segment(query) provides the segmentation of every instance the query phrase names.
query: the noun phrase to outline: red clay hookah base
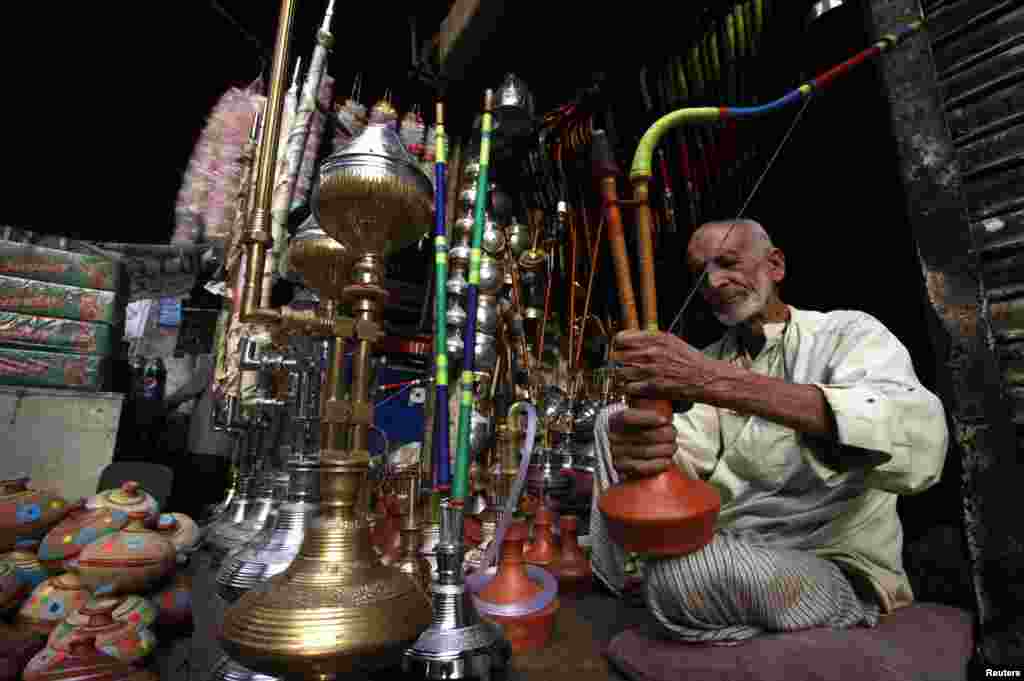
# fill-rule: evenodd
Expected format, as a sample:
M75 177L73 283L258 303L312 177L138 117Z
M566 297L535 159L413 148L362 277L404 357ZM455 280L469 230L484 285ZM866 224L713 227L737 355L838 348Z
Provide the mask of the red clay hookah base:
M676 468L672 467L656 476L626 482L612 487L601 496L597 505L605 517L609 536L628 551L661 556L680 556L696 551L711 542L715 523L721 504L718 492L707 483L689 478Z

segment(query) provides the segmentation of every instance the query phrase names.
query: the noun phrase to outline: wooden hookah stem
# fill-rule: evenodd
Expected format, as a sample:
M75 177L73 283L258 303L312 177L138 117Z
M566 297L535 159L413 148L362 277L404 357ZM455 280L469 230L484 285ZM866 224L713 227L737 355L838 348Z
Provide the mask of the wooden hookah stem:
M639 257L639 263L644 316L644 328L649 331L658 331L655 268L653 242L653 216L648 200L648 181L645 177L634 182L634 200L638 202L637 211L637 222Z

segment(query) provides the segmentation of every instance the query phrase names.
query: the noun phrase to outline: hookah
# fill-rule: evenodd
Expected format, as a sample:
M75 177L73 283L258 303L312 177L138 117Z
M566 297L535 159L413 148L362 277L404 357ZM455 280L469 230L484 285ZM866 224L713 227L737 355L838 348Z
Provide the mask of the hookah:
M253 495L242 521L219 526L208 538L208 544L216 565L227 555L244 545L266 526L287 488L287 476L266 465L265 437L275 423L280 421L287 403L273 394L272 372L279 368L292 368L297 364L295 360L286 358L283 354L260 350L260 346L250 339L242 339L240 351L240 368L244 371L256 371L258 377L255 397L247 401L247 406L254 411L249 427L256 430L257 456L264 465L264 471L254 491L250 482L250 491Z
M254 487L255 469L252 453L250 449L250 419L242 416L239 398L228 394L215 405L214 422L214 429L221 432L227 432L232 438L232 484L228 491L226 508L203 527L204 547L210 548L215 545L216 539L224 528L240 523L244 520L251 505L252 497L250 488Z
M317 260L305 263L303 275L318 273L342 288L337 302L348 306L354 317L341 317L329 303L317 310L263 309L259 279L271 240L265 226L270 208L273 149L261 148L256 209L243 237L248 268L243 283L242 320L291 327L301 326L334 339L321 406L320 504L309 525L297 556L285 571L252 588L227 610L218 638L229 657L257 673L323 680L344 674L363 674L394 663L431 621L430 602L411 577L392 566L383 566L370 545L365 508L365 486L369 462L368 440L374 412L369 399L370 351L382 333L379 319L387 292L382 285L385 254L417 241L430 218L431 184L388 123L376 122L326 160L320 168L312 203L317 224L347 252L339 259L329 249L316 248ZM271 76L267 119L268 137L274 140L279 129L295 0L282 0ZM345 345L350 338L354 346L350 387L343 380Z

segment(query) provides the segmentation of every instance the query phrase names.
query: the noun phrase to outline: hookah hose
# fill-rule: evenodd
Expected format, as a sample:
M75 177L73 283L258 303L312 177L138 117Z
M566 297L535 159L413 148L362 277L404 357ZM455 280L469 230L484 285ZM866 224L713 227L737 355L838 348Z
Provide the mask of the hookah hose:
M474 215L474 225L471 246L468 286L466 294L467 320L465 325L462 383L458 427L458 443L452 499L454 505L461 507L468 494L469 448L473 394L476 335L481 256L481 248L489 186L488 178L492 124L493 90L486 89L484 99L484 109L481 122L481 137L479 167Z
M436 106L435 195L435 231L434 235L435 253L435 321L434 340L435 344L436 398L434 422L440 426L434 432L433 459L436 470L436 491L442 492L450 486L449 445L449 427L447 329L445 318L447 308L448 246L446 235L446 145L443 117L443 104L439 101Z
M885 35L873 45L781 97L764 105L749 107L697 107L678 110L659 118L643 135L634 156L629 178L634 186L634 197L638 204L638 225L640 252L641 293L645 315L644 326L648 331L658 331L652 242L651 237L652 214L648 200L648 184L652 174L652 158L660 138L671 129L686 124L755 117L780 110L793 103L809 98L858 65L899 44L922 27L924 22L920 20L911 23L899 33Z
M480 601L474 595L487 586L497 573L497 567L492 567L511 522L527 479L529 465L537 430L537 418L535 408L527 402L518 402L509 409L509 418L518 420L522 409L527 414L527 427L526 436L522 444L520 468L506 502L496 533L481 562L481 568L465 578L466 587L474 596L474 603L482 614L512 617L521 617L542 610L550 604L557 595L557 580L550 572L537 566L527 565L528 578L542 586L542 591L529 600L508 604L497 604Z

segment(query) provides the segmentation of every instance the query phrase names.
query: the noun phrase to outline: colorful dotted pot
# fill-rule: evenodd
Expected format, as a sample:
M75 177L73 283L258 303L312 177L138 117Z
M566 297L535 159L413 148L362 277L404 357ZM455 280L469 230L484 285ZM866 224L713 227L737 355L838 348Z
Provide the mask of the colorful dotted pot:
M127 526L121 530L87 545L78 556L76 568L84 584L98 596L144 594L155 584L174 570L176 557L175 546L164 536L143 526L148 514L141 512L132 512Z
M70 561L74 560L88 544L122 529L128 524L129 518L127 512L111 508L86 509L83 501L71 513L47 533L39 548L39 559L46 568L53 571L67 569Z
M63 518L69 507L67 502L55 494L43 491L28 489L29 477L0 480L0 553L12 550L19 539L38 538Z

